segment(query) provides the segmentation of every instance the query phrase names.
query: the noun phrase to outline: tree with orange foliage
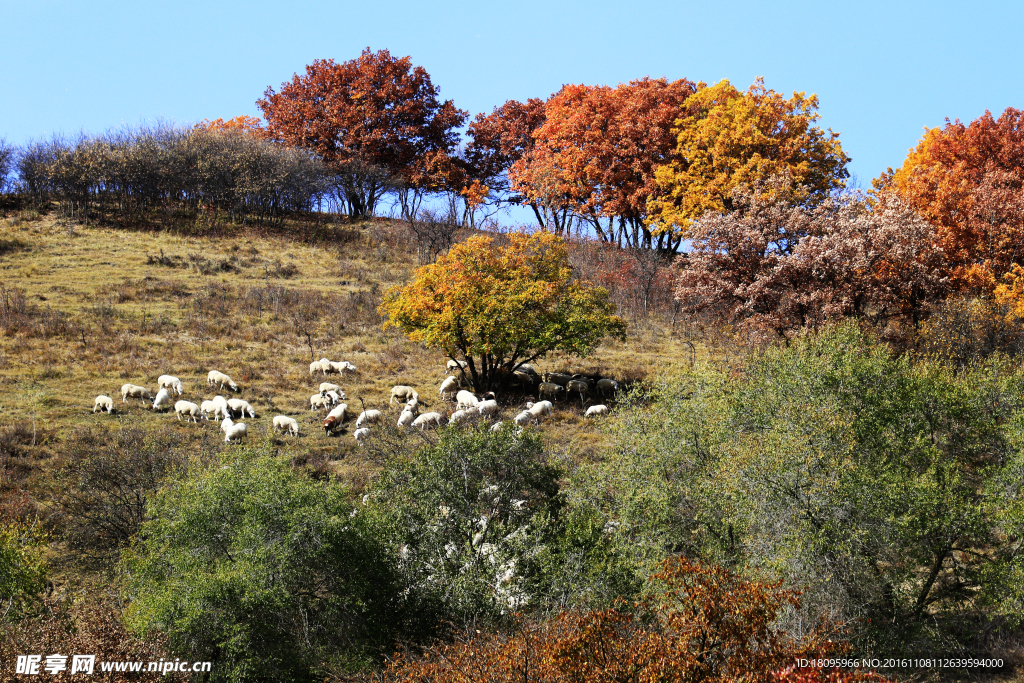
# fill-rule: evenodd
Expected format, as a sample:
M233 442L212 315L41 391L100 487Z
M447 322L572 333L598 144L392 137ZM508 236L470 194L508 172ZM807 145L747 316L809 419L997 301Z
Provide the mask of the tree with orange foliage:
M222 118L218 118L214 120L205 119L194 127L197 129L202 130L221 132L236 132L243 133L257 137L263 137L266 133L259 118L246 115L239 115L226 121Z
M723 568L692 563L682 558L671 558L651 579L663 588L658 598L642 601L632 609L621 607L584 613L565 612L552 621L524 629L511 636L484 635L465 641L431 648L421 657L399 656L385 669L384 680L396 683L574 683L586 681L637 683L644 681L724 683L741 680L756 683L785 680L853 682L886 680L879 675L860 671L839 671L820 676L820 670L808 670L803 677L792 673L798 660L840 649L817 632L802 642L772 628L783 609L799 608L799 593L771 584L745 580Z
M388 291L379 310L388 317L387 326L397 327L414 341L442 350L449 358L468 361L466 372L477 391L492 389L503 375L556 349L572 355L586 356L606 334L623 338L626 324L615 315L606 290L574 280L565 243L552 233L539 232L533 235L510 233L508 246L498 246L491 237L476 236L456 246L435 263L418 269L411 284Z
M1024 237L1024 112L1008 107L997 121L989 111L966 126L958 120L928 131L897 171L890 169L874 183L877 190L893 190L938 228L940 243L955 267L954 278L959 285L978 291L991 291L1015 264L1024 263L1024 250L1020 246Z
M267 133L274 139L312 150L339 173L339 192L351 216L371 215L378 200L397 182L400 186L429 191L450 185L456 169L452 159L458 142L457 128L464 123L468 113L456 108L450 100L439 102L438 91L424 68L412 65L410 57L394 58L386 49L373 54L368 47L358 58L339 64L331 60L317 60L307 67L304 77L297 74L277 92L271 87L257 103L267 121Z
M522 157L512 165L510 172L514 188L537 203L565 207L592 227L602 239L636 247L650 247L655 240L659 248L675 251L680 239L671 235L654 236L646 227L647 202L657 188L653 169L667 161L674 142L672 127L686 101L698 88L686 79L675 80L642 78L616 87L566 85L545 104L545 122L533 133L537 144L531 155Z
M760 78L743 94L727 81L701 89L689 99L675 128L676 144L671 159L654 172L659 191L649 201L652 231L657 234L666 233L677 238L688 236L690 225L708 212L721 213L732 210L732 191L741 185L751 187L774 176L789 176L793 182L788 187L798 193L786 198L796 204L816 204L843 186L848 174L845 167L849 160L838 141L838 134L813 125L817 118L818 97L795 92L789 100L765 86Z

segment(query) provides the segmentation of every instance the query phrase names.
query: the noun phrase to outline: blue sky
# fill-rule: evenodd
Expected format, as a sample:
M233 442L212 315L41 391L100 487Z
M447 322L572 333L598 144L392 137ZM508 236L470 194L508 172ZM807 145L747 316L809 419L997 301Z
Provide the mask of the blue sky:
M57 133L94 132L161 119L179 123L258 112L254 103L269 85L276 87L316 58L352 59L365 47L388 50L425 67L445 98L476 115L512 98L547 97L564 83L615 84L647 75L715 82L726 78L742 89L762 75L768 87L788 94L795 90L818 93L822 125L838 131L862 187L888 166L898 166L925 126L940 126L946 117L970 121L988 109L997 115L1009 106L1024 108L1024 2L750 2L563 2L535 0L487 3L433 2L195 2L0 0L0 136L15 144Z

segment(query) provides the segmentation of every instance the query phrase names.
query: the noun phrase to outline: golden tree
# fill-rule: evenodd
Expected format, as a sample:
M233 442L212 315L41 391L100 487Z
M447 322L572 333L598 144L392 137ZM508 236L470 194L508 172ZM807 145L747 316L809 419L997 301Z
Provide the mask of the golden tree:
M494 387L502 375L555 349L585 357L605 335L624 336L625 324L615 313L606 290L573 279L565 243L553 234L541 232L531 235L511 233L507 246L498 246L493 238L478 235L457 246L435 263L419 268L411 284L389 290L379 310L389 318L385 326L395 326L415 341L443 350L451 359L468 361L467 371L475 388L482 390Z

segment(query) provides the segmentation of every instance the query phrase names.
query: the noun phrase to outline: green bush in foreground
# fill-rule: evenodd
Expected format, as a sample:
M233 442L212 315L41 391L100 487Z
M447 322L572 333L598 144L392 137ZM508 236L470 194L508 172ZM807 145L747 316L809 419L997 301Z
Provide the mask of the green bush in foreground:
M130 627L141 633L163 631L171 650L194 660L213 660L213 680L314 680L325 671L363 668L382 648L389 648L400 621L394 568L347 502L345 489L307 480L260 449L242 448L223 464L193 473L160 492L135 543L122 557L124 595L131 601L125 617Z
M957 619L974 618L981 612L1016 620L1024 607L1024 560L1017 551L1024 536L1022 376L999 361L958 371L934 363L897 357L848 325L757 356L736 378L707 367L652 387L648 407L620 413L614 456L578 474L572 496L621 522L619 544L642 567L675 552L804 586L805 613L845 624L875 653L961 647L949 637ZM815 618L783 624L795 637Z

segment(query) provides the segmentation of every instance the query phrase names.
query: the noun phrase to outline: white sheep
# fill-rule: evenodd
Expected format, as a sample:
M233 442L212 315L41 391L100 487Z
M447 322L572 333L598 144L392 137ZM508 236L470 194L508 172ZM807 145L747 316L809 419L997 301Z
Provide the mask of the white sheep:
M158 379L158 388L166 388L169 390L175 390L178 396L179 395L183 394L183 387L181 381L176 377L168 375L161 375Z
M377 423L382 419L383 413L379 410L371 409L369 410L364 410L358 417L356 423L357 430L365 425Z
M162 388L158 392L153 401L152 408L154 410L160 410L170 407L170 395L167 389Z
M457 409L464 409L470 407L476 407L480 400L471 391L461 390L456 394L457 405Z
M353 434L355 441L361 446L369 436L370 432L369 428L360 428L355 430Z
M333 391L339 394L340 398L345 398L344 392L342 391L340 386L336 384L326 382L322 382L319 386L319 390L322 396L329 391Z
M121 388L122 402L125 403L128 396L145 400L151 400L153 397L145 387L131 384L124 384Z
M418 400L418 393L412 387L403 385L396 385L391 390L391 397L389 403L389 405L397 399L400 403L412 400Z
M468 421L473 416L477 415L477 410L474 408L469 408L462 410L457 410L450 415L449 420L449 424L453 426L458 426Z
M324 372L324 364L330 362L326 359L322 359L317 361L312 362L309 367L310 375L313 376L317 372Z
M211 370L208 374L207 381L209 386L219 385L220 390L226 387L233 391L239 392L240 389L236 382L227 375L215 370Z
M348 361L333 362L326 359L322 359L321 362L323 373L325 376L329 374L338 374L343 377L344 375L344 371L356 372L356 367Z
M522 427L527 425L533 420L533 416L531 414L528 410L524 410L517 415L513 420L516 425Z
M540 422L540 417L545 416L550 417L553 413L553 404L549 401L540 401L540 402L530 405L528 411L532 418L538 423Z
M230 399L226 401L229 410L233 413L239 413L240 416L244 418L248 412L249 417L255 418L255 412L252 406L247 401L240 399Z
M446 374L450 374L454 372L457 372L468 367L468 361L460 361L451 359L446 362Z
M590 390L590 385L587 381L579 379L573 379L568 382L566 386L566 392L567 394L575 392L579 393L581 399L588 395Z
M295 437L299 437L299 431L298 422L293 418L287 416L280 415L273 417L273 431L291 432Z
M454 376L448 376L441 384L438 392L443 400L450 400L458 390L460 386L459 378Z
M310 397L310 408L311 412L315 412L317 409L322 408L326 409L328 406L328 399L324 396L320 394L315 394Z
M403 428L410 427L416 418L417 417L415 412L407 409L408 410L403 410L398 419L397 424L398 428Z
M335 430L341 427L345 419L347 408L347 404L340 404L330 411L324 420L322 424L326 434L329 435Z
M619 386L618 382L612 379L605 378L597 381L597 390L604 396L613 396L619 392Z
M223 417L227 417L227 414L223 412L220 404L213 401L203 401L200 406L200 411L207 420L212 413L213 418Z
M491 432L499 432L506 423L503 421L499 421L492 425L490 429Z
M95 398L93 413L95 413L99 410L105 409L109 415L113 412L113 401L111 397L104 395L100 395Z
M481 416L489 417L497 414L499 408L497 401L493 399L481 401L476 406L477 410Z
M217 408L215 412L215 417L218 413L224 417L229 417L229 411L227 399L217 394L211 401Z
M585 418L597 417L606 415L610 412L608 406L601 404L592 406L587 409L585 414Z
M442 426L444 418L440 413L434 412L430 412L419 415L413 422L411 426L418 427L422 432L429 424L437 427Z
M236 440L240 441L244 437L247 441L247 428L245 423L236 423L229 417L225 417L221 424L221 428L225 433L225 443L229 443Z
M192 402L180 400L174 404L174 409L179 422L184 414L185 415L191 418L193 422L197 422L201 414L201 410L199 406Z
M344 396L335 391L331 390L326 392L321 392L321 396L323 396L328 406L336 405L340 403Z

